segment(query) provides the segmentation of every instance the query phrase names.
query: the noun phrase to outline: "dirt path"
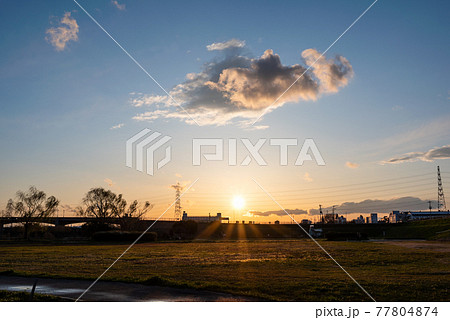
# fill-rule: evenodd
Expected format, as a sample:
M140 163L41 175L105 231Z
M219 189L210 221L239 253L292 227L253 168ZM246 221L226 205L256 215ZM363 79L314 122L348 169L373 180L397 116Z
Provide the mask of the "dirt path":
M154 286L148 286L130 283L100 281L83 296L82 301L116 301L127 302L150 301L188 301L192 302L197 301L256 301L256 299L228 294L205 291L199 291L191 289L182 289ZM76 300L92 282L86 280L56 279L38 278L36 293L46 294L58 296L72 300ZM17 291L26 291L30 292L35 278L11 276L0 276L0 290Z
M395 245L407 248L416 249L423 249L432 251L443 252L450 252L450 242L439 242L435 241L417 240L413 241L409 240L388 240L384 241L375 241L379 243Z

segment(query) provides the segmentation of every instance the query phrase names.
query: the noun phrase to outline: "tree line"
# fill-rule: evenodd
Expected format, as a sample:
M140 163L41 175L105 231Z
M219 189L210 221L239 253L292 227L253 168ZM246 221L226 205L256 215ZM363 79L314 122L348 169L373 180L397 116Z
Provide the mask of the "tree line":
M132 228L134 223L139 220L154 207L149 201L140 204L136 199L129 204L124 198L122 194L118 194L100 187L90 189L82 200L82 205L76 208L76 213L80 216L94 218L95 224L99 226L108 224L112 219L116 219L122 230L128 230ZM16 217L21 218L24 228L24 237L28 238L31 224L42 222L55 214L60 202L55 196L47 196L45 192L32 186L26 191L18 191L14 199L9 199L5 208L2 212L2 216L6 218L11 217Z

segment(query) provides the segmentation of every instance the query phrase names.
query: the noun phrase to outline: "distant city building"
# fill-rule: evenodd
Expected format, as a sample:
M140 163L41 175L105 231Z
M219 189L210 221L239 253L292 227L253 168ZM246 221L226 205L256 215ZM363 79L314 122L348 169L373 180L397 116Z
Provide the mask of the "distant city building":
M303 219L302 221L301 219L301 224L311 224L312 222L312 221L307 219Z
M376 213L371 213L370 218L370 223L374 224L378 223L378 214Z
M339 216L338 218L337 216L336 223L341 224L345 224L347 223L347 219L343 216Z
M365 221L363 216L361 214L357 219L353 220L356 222L354 223L360 224L364 224L364 220Z
M450 217L450 211L400 211L396 210L398 211L392 211L389 215L389 223L397 223L409 221L414 220L429 219L446 217Z
M369 224L370 222L370 217L366 217L365 220L366 224Z

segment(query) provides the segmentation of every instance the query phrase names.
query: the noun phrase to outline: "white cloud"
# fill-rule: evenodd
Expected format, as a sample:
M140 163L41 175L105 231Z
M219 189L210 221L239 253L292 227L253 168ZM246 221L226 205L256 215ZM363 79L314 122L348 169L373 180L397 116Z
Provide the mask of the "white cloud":
M388 164L408 162L419 161L419 160L423 161L427 161L429 162L440 159L450 159L450 145L445 145L445 146L433 148L426 152L413 152L407 153L398 157L392 158L386 161L382 161L381 164Z
M225 42L212 43L212 44L206 46L207 50L210 51L218 51L230 49L235 48L241 48L245 46L245 41L243 41L236 39L232 39Z
M110 130L113 130L122 128L124 125L124 123L120 123L120 124L115 125L110 128Z
M78 36L79 28L77 23L75 19L71 17L71 12L66 12L63 17L59 22L59 26L50 28L45 31L47 35L46 40L54 46L57 51L63 51L66 47L67 43L70 41L78 41Z
M307 67L298 64L289 66L281 64L281 58L271 50L266 50L260 58L250 58L241 54L241 47L234 47L220 58L204 64L202 72L187 74L186 81L177 85L170 91L170 95L185 109L183 110L170 98L165 96L146 94L134 94L130 100L131 105L140 108L150 106L150 110L137 114L133 119L141 121L149 121L157 119L177 119L190 124L211 125L222 125L233 123L243 127L249 127L262 111L277 100L276 104L271 106L270 111L282 106L287 103L303 100L317 100L321 94L337 92L340 87L346 86L353 73L350 63L344 58L339 56L333 59L320 58L310 70L306 73ZM302 55L307 65L312 65L312 59L320 55L314 48L303 51ZM279 99L280 95L303 74L303 76ZM219 44L213 44L215 48Z
M346 164L347 167L350 168L354 169L359 167L359 164L355 163L354 163L347 161Z
M117 1L116 0L112 0L111 3L118 9L122 11L126 9L126 5L125 4L121 4Z

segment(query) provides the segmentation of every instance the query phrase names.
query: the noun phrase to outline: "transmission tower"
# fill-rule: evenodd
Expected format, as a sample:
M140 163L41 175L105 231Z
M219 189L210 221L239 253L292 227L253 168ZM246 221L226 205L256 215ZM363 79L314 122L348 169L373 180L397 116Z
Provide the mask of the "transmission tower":
M438 203L437 207L439 212L442 207L445 211L446 207L446 206L444 194L442 183L441 175L440 174L440 169L438 165L437 168L438 186Z
M183 185L182 187L178 181L177 184L173 185L172 186L173 189L175 189L175 199L174 212L174 216L176 220L181 220L181 215L182 217L181 210L181 192L183 189Z

